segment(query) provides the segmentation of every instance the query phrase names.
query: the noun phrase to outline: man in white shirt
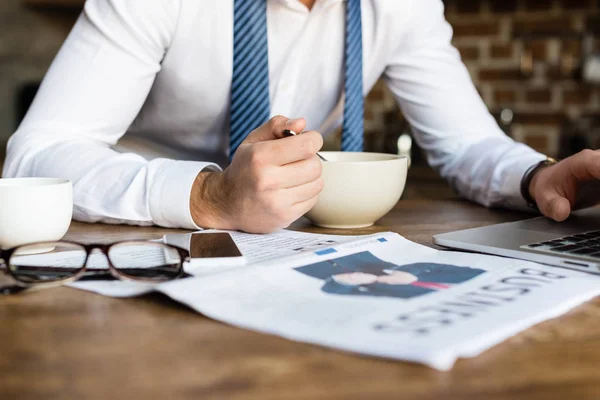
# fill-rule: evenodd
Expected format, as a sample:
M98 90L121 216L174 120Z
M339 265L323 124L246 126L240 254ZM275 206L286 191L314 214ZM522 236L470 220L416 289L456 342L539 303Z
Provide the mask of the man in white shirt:
M217 164L227 165L232 87L235 0L88 0L84 11L50 69L27 116L10 141L4 176L51 176L69 178L74 184L74 217L79 220L189 228L210 227L266 233L287 226L313 206L322 187L320 163L315 155L322 145L322 137L341 125L344 107L344 90L346 0L265 0L268 38L268 97L271 115L279 115L249 134L223 173ZM546 157L503 135L477 93L457 51L451 45L452 30L444 18L442 0L362 0L362 85L365 95L382 75L413 128L417 141L427 152L429 161L463 196L485 205L525 209L530 195L544 214L560 221L567 217L576 200L579 183L600 178L600 154L588 150L557 164L536 169L521 194L523 176ZM114 147L123 136L154 142L178 153L178 160L159 158L147 160L137 154L117 152ZM306 134L282 139L284 128Z

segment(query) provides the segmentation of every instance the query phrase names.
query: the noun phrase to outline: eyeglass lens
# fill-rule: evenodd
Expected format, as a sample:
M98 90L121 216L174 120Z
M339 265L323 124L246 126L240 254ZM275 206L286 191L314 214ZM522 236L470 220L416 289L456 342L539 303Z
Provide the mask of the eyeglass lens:
M130 279L136 279L166 281L177 277L181 271L181 257L178 251L173 248L160 243L147 242L126 242L114 245L109 249L108 256L115 269L121 274Z
M35 244L23 246L16 249L9 261L8 266L14 278L21 282L30 284L55 282L65 280L73 277L84 267L87 254L86 250L81 246L74 244L57 242L55 243L49 243Z

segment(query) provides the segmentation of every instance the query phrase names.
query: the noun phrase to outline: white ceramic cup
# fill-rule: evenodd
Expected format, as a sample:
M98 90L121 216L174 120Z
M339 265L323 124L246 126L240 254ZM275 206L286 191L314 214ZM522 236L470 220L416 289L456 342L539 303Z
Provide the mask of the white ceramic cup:
M361 228L370 226L390 211L399 201L405 186L409 159L391 154L373 153L335 152L319 152L328 162L322 162L324 186L317 203L305 216L314 224L323 227L340 229Z
M73 204L72 184L69 180L50 178L16 178L14 179L0 179L0 248L6 249L29 243L43 242L60 240L68 230L72 218Z

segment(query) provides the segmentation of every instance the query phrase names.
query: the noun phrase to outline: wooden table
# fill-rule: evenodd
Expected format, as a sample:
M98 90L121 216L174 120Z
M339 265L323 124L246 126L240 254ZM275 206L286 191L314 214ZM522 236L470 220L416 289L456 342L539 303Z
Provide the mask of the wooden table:
M0 299L0 399L68 399L91 398L114 399L397 399L563 399L600 398L600 317L600 301L586 304L559 319L546 322L515 337L474 359L460 361L451 372L438 372L419 365L357 356L235 328L210 320L160 295L152 295L134 299L114 299L66 288L59 288ZM524 214L487 210L457 199L441 187L424 183L410 185L398 206L375 227L351 233L370 233L391 229L416 242L430 245L434 233L524 218ZM159 238L165 229L96 225L74 223L68 235L69 239L88 241L108 241L126 238ZM300 222L294 228L312 231L324 232Z

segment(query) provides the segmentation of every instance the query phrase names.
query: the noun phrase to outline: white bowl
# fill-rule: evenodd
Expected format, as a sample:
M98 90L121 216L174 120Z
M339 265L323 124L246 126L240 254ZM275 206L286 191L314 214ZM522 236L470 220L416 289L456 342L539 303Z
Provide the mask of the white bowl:
M14 179L0 179L0 248L6 249L15 247L24 244L60 240L68 230L72 217L73 205L72 184L69 180L50 178L16 178Z
M323 172L324 188L320 195L317 203L305 216L315 225L327 228L345 229L369 227L391 210L397 203L401 196L405 186L409 159L391 154L371 153L337 152L319 152L328 162L323 162Z

